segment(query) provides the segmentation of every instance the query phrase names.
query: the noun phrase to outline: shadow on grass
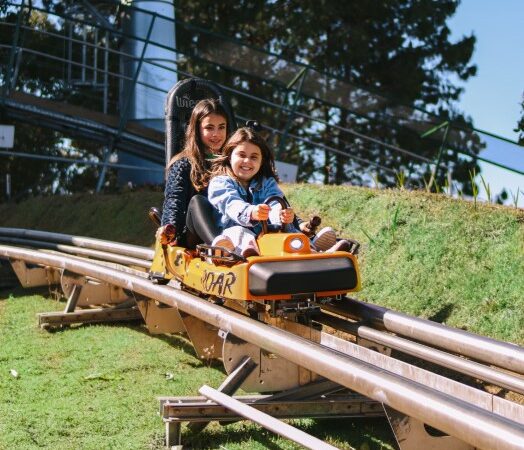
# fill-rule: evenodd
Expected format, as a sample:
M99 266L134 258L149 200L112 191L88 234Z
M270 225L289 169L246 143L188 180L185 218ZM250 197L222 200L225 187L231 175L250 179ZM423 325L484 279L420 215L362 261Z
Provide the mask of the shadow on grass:
M53 333L61 333L65 331L73 331L95 326L99 326L118 328L126 328L145 335L151 338L158 339L164 342L170 346L181 350L188 355L193 357L195 360L185 363L193 368L206 367L223 368L221 361L204 361L199 358L191 342L185 336L178 334L151 334L141 319L122 322L77 323L69 325L59 325L50 327L46 332ZM36 295L40 296L47 300L55 302L57 307L53 308L53 312L60 311L61 308L65 307L65 302L63 296L58 295L53 286L42 286L31 288L25 288L20 285L12 288L0 288L0 302L3 300L14 299Z
M275 450L280 450L283 448L273 441L273 434L265 430L250 426L239 429L233 429L230 427L222 427L221 429L207 430L193 434L189 432L183 433L182 437L182 441L184 448L191 449L208 449L227 448L227 444L240 444L251 441L256 441L266 449Z
M25 297L37 295L41 296L49 300L57 301L57 291L55 290L55 286L41 286L25 288L18 283L16 285L8 286L0 286L0 301L10 298ZM61 295L60 298L64 298Z
M130 329L154 339L158 339L173 347L180 349L185 353L197 359L194 363L186 363L196 368L205 366L210 367L222 367L222 363L218 361L203 361L199 359L191 342L185 336L178 334L151 334L141 319L134 319L123 322L78 323L64 326L55 326L46 330L50 333L61 333L65 331L72 331L87 328L94 326L100 326L116 328L125 328ZM46 286L34 288L28 290L20 286L12 290L0 291L0 300L15 297L24 297L30 295L39 295L50 300L57 300L55 294ZM60 303L65 306L65 302Z
M453 311L455 307L455 305L448 303L443 306L440 310L430 317L428 317L428 320L439 323L444 323L449 317Z
M303 431L324 441L328 440L341 448L366 448L370 450L376 450L397 449L396 441L386 418L360 419L343 418L345 419L329 419L290 421L291 425ZM182 441L184 448L197 449L206 449L227 448L227 444L240 444L245 446L250 441L255 441L266 449L278 450L282 449L282 445L277 441L274 433L254 425L245 422L241 424L232 425L219 428L215 425L199 433L192 433L187 428L183 428ZM301 448L297 443L294 448ZM290 448L288 443L285 448Z

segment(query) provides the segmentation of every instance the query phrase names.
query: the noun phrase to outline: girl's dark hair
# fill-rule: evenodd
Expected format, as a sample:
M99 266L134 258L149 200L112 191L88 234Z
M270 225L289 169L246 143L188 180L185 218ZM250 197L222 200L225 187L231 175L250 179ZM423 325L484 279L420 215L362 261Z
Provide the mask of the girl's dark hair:
M197 191L201 191L206 188L209 183L210 176L209 169L206 159L206 149L203 145L200 134L200 124L203 119L212 113L223 117L227 124L227 115L222 105L215 99L205 99L198 102L195 106L191 114L185 134L185 140L184 149L170 160L167 169L169 169L174 162L184 157L188 158L191 164L191 171L190 175L191 181Z
M268 178L273 176L278 182L278 177L276 172L274 156L273 152L265 140L255 131L249 127L244 127L236 130L230 137L224 145L221 155L213 161L213 167L211 176L226 175L236 179L231 167L230 158L234 149L243 143L248 142L255 145L260 148L262 160L260 169L253 179L259 181L264 177Z

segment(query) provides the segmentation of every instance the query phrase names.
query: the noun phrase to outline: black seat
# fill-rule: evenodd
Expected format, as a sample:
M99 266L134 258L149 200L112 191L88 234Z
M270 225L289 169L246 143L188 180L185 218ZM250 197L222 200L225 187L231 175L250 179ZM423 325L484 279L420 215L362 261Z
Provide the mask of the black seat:
M193 235L198 237L201 242L210 245L215 237L221 233L221 229L217 224L214 208L205 196L197 194L192 197L189 204L186 219L186 225L188 229Z
M232 108L230 104L218 85L207 80L195 78L189 78L184 80L177 82L169 92L166 99L165 112L166 144L165 148L166 152L166 167L173 156L180 152L184 144L185 130L194 107L198 101L211 98L217 99L226 112L227 118L227 131L229 136L235 130L237 126L235 117Z

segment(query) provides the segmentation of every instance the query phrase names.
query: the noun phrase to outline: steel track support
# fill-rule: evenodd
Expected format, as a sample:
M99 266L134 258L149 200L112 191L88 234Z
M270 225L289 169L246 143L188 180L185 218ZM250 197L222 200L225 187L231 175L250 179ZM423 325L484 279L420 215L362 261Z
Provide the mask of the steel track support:
M476 450L472 446L454 437L442 433L437 430L426 425L422 422L413 417L408 416L383 404L385 413L400 450L418 450L422 448L426 450ZM356 340L359 345L387 356L391 356L391 348L361 337L357 336Z
M229 375L219 387L218 392L228 395L233 395L240 387L257 366L257 365L249 356L245 356L238 365L235 370L230 373ZM207 426L209 422L201 422L197 423L191 423L188 427L194 434L202 431Z
M50 286L59 284L60 280L60 274L59 270L52 268L48 266L27 264L24 260L10 260L13 269L23 288L29 288L43 286Z
M68 313L58 312L42 313L38 314L38 322L40 327L47 330L59 328L70 325L77 324L89 324L109 322L127 322L140 320L142 317L139 311L135 308L116 308L105 308L83 309Z
M63 312L73 312L76 307L93 307L105 305L120 305L130 300L131 298L122 287L117 286L89 277L75 275L67 271L63 271L60 281L63 293L68 299L72 297L73 292L77 292L75 302L67 309Z
M248 405L252 408L276 418L283 419L294 419L303 418L334 419L384 417L384 411L380 403L355 393L344 390L342 394L324 395L330 392L344 388L328 380L325 380L273 395L254 395L232 396L232 400ZM181 431L182 423L187 422L190 429L196 428L202 423L206 424L211 421L218 421L221 425L247 419L241 415L215 402L207 400L202 396L195 397L166 397L160 398L160 412L166 425L166 445L177 448L182 448Z
M433 428L429 427L419 420L404 414L384 405L384 409L386 416L401 450L417 450L421 449L428 450L476 450L474 447L454 437L444 434Z
M205 385L198 389L200 393L209 399L235 412L243 417L252 421L275 433L293 441L311 450L337 450L335 447L315 437L308 434L303 431L277 419L266 413L260 411L255 408Z
M99 323L110 322L133 321L140 320L142 316L137 308L135 299L128 296L122 287L117 286L89 277L75 275L65 270L61 273L60 282L64 295L67 299L65 308L63 312L39 313L38 318L39 326L44 329L52 329L74 324Z
M149 332L152 334L177 333L186 332L186 328L177 307L169 307L158 302L152 299L138 299L137 304L141 314L145 322Z
M183 312L180 313L180 314L189 339L193 345L197 355L200 359L207 360L219 359L222 355L222 339L218 334L219 329L212 325L195 317Z

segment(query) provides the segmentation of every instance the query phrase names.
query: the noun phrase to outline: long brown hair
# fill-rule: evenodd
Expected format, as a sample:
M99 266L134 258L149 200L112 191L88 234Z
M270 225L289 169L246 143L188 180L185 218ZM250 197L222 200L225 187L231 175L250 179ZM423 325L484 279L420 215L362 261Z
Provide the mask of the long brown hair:
M206 188L209 183L210 176L208 163L206 161L206 149L202 142L200 132L200 125L202 120L210 114L215 114L223 117L227 125L227 115L224 109L217 99L205 99L198 102L193 109L185 134L185 140L184 149L170 160L167 169L169 169L174 162L184 157L188 158L191 164L191 170L190 177L193 185L197 191L201 191Z
M236 130L230 137L224 145L221 155L214 160L212 168L211 177L219 175L227 175L235 179L237 179L232 170L230 161L232 153L236 147L246 142L248 142L260 148L262 160L258 173L252 178L259 181L264 177L268 178L273 177L278 181L278 177L276 172L274 156L273 152L263 137L251 128L247 127L243 127Z

